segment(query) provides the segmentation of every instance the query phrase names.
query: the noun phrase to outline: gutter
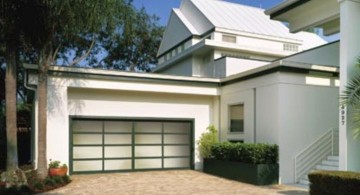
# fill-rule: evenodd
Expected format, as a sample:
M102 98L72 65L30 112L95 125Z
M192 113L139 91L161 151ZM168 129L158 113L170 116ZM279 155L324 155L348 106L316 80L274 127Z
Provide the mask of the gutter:
M272 19L291 10L304 4L311 0L288 0L276 6L265 11L266 16L267 15L270 15L271 20Z

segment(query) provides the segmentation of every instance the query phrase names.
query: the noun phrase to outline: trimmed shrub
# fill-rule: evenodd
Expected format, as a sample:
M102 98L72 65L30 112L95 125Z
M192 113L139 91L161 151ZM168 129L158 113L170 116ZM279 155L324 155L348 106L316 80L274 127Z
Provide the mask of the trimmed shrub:
M224 143L220 143L214 144L211 148L211 153L214 158L218 160L232 161L253 164L274 164L278 163L278 145L264 144L238 143L222 142Z
M360 194L360 173L341 171L317 171L309 174L308 176L311 183L310 186L310 194L313 195L356 195Z

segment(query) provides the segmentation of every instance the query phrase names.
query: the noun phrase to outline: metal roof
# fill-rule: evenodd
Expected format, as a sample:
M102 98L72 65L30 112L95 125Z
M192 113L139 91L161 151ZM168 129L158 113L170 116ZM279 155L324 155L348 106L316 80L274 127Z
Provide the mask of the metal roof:
M209 20L215 27L246 32L271 36L285 38L296 39L300 39L292 34L291 34L286 26L280 22L271 20L270 17L265 14L265 10L263 9L253 7L225 1L221 0L190 0Z

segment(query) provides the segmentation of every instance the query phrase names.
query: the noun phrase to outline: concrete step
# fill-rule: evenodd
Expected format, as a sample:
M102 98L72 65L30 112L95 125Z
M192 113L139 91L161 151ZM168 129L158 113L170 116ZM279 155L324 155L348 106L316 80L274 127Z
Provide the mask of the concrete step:
M328 171L334 170L338 170L339 169L338 166L334 166L324 165L317 165L316 168L318 170L330 170Z
M325 161L322 161L321 165L338 166L337 167L339 166L339 162L337 161L323 160Z
M332 161L339 161L339 156L329 156L328 155L327 160Z
M309 186L310 184L309 180L305 179L300 179L300 180L298 184L306 186Z

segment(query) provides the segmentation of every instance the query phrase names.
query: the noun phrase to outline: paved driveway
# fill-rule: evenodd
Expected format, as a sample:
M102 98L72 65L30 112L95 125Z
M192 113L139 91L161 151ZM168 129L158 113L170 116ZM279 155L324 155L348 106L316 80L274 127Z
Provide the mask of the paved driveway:
M96 195L100 194L105 195L131 195L166 195L187 195L191 194L200 195L226 195L230 194L249 195L308 195L308 192L303 189L290 186L283 186L281 185L262 187L255 186L221 178L205 174L197 171L186 170L184 171L162 171L142 172L124 173L102 174L78 175L72 176L72 181L69 185L44 194L49 195L58 195L62 194L71 195Z

